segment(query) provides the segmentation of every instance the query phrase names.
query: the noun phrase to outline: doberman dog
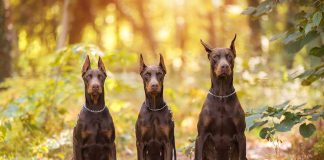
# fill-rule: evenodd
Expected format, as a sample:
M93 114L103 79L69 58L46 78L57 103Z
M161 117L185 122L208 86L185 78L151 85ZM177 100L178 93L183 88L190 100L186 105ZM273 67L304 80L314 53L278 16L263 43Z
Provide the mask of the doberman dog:
M115 139L115 130L113 120L110 114L108 109L105 104L104 95L104 83L107 75L105 69L104 65L100 57L98 63L98 69L91 69L89 56L87 56L82 69L82 76L85 86L85 96L86 102L79 114L79 118L73 132L73 160L116 160L116 150L114 141Z
M245 126L246 128L244 113L237 96L233 84L233 76L234 60L236 56L235 44L236 34L231 43L230 48L212 48L201 40L201 42L207 53L210 64L211 85L210 89L199 116L199 120L197 125L198 133L195 146L195 160L246 160L246 139L244 134Z
M172 118L172 114L163 98L163 83L164 77L166 73L166 69L162 55L160 55L160 62L158 66L154 65L148 66L145 65L142 54L140 56L140 74L143 80L146 99L142 106L135 126L136 130L136 140L138 160L172 160L172 156L176 160L176 151L174 133L174 123Z

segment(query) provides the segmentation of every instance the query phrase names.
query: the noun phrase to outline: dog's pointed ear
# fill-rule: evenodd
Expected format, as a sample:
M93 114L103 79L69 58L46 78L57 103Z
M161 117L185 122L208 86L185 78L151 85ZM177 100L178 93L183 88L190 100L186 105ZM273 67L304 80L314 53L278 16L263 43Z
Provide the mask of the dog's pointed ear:
M142 73L146 67L145 62L144 64L144 60L142 54L140 54L140 73Z
M212 49L208 44L204 42L200 39L201 44L203 45L205 49L208 54L212 51Z
M87 55L84 63L82 69L82 76L90 69L91 69L90 61L89 56L90 55Z
M106 75L106 70L103 62L100 56L99 55L98 65L98 69Z
M160 60L159 65L162 69L165 75L167 73L165 65L163 56L162 55L161 53L160 56Z
M230 48L232 51L235 57L236 57L236 51L235 47L236 33L231 43Z

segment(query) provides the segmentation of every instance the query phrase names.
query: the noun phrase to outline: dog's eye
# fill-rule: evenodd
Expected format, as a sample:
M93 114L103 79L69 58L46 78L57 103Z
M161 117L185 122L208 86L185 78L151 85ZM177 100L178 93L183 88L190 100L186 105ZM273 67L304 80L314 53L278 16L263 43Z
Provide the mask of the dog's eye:
M92 76L93 75L89 74L85 77L88 78L92 78Z
M228 55L226 56L228 59L232 58L230 54L226 54Z
M152 76L151 75L150 73L147 73L143 76L148 77Z
M218 54L217 54L212 58L216 59L220 59L220 55Z

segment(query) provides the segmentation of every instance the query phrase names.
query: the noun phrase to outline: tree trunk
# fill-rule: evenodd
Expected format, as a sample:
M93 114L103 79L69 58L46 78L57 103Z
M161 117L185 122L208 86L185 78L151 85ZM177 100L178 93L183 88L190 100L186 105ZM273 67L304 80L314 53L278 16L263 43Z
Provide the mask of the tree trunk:
M153 34L153 29L148 17L147 16L145 8L145 4L144 0L139 0L137 3L137 10L139 13L140 18L142 21L142 23L137 23L139 22L135 19L127 8L125 4L123 4L123 1L119 0L114 0L114 2L116 5L116 7L121 16L127 20L132 26L134 30L142 34L144 38L149 46L149 48L154 55L157 55L155 52L157 48L157 43L155 38Z
M260 56L262 52L261 37L261 29L260 20L258 18L254 18L251 14L248 19L248 21L250 28L250 43L252 46L252 55L255 56ZM248 0L248 5L251 6L257 6L259 5L259 1L257 0Z
M8 13L6 10L5 2L6 1L2 0L0 2L0 82L4 81L4 79L10 76L11 76L11 65L12 61L11 56L11 51L12 47L9 39L8 32L8 26L7 28L8 21L7 16L8 18Z
M286 30L288 30L292 28L293 26L294 28L294 17L296 13L298 10L298 8L294 5L292 4L295 2L291 1L288 1L288 10L286 14ZM294 66L293 65L295 54L292 54L287 52L283 55L284 57L283 56L284 60L284 63L288 69L290 69ZM284 48L285 50L289 50L288 49L285 45Z
M153 29L145 11L144 0L139 0L138 5L137 5L140 16L142 20L142 32L146 38L150 46L151 52L155 53L156 49L157 49L157 45L156 40L153 34Z
M71 2L71 10L69 34L69 44L79 43L80 42L82 38L82 34L83 30L87 24L94 20L94 15L92 15L91 9L91 5L92 1L86 0L73 0L75 1Z
M63 13L62 19L61 22L61 32L59 34L57 42L57 46L56 49L60 49L64 47L67 39L69 28L69 15L70 17L69 10L70 0L64 0Z

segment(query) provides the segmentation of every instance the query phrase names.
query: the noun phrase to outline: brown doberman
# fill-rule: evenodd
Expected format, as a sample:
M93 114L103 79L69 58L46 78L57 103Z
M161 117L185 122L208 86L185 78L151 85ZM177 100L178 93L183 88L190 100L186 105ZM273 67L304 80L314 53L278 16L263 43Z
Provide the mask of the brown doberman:
M234 60L236 56L235 44L236 34L231 43L230 48L212 48L201 40L201 42L207 53L210 64L211 86L201 111L197 127L198 131L195 148L195 160L246 160L246 139L244 134L245 126L246 128L244 113L237 96L233 84L233 76Z
M164 77L166 73L166 69L162 55L160 55L160 61L159 65L145 66L143 58L141 53L140 58L140 74L143 80L146 99L141 108L136 124L136 140L138 160L172 160L172 156L176 160L176 152L174 134L174 123L172 118L172 114L163 98L163 83Z
M108 109L105 104L104 95L104 84L106 77L106 73L104 65L100 57L98 63L98 69L91 69L89 56L87 56L82 69L82 76L85 86L85 96L86 102L79 114L79 118L73 132L73 160L116 160L116 150L114 141L115 139L115 130L113 120L110 114Z

